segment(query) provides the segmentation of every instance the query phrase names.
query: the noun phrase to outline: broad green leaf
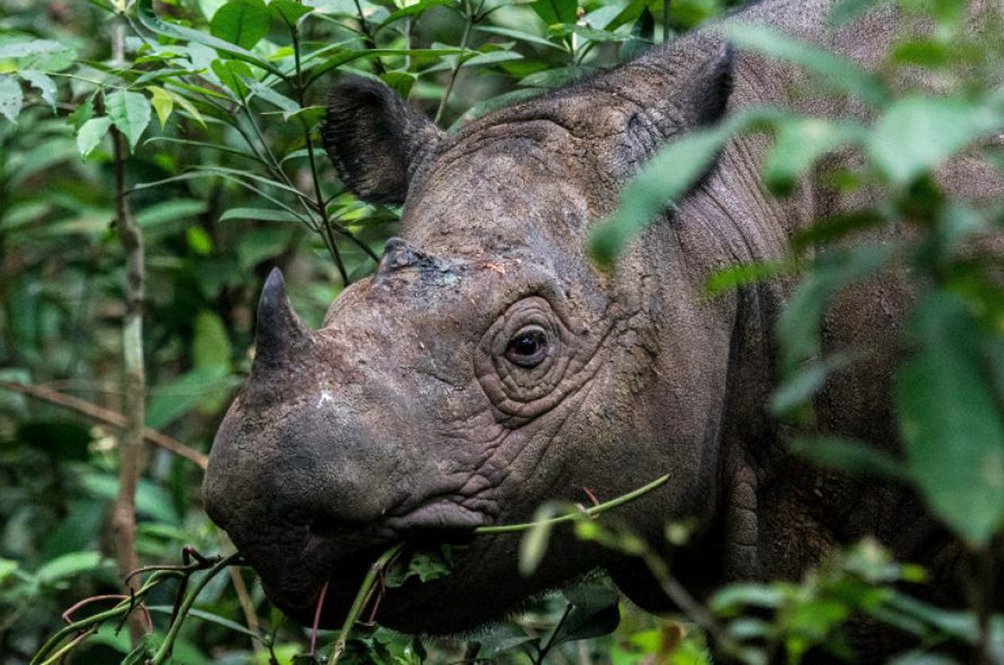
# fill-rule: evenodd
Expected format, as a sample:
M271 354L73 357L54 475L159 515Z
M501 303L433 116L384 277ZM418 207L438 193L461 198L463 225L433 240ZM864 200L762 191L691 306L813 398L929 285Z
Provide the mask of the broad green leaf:
M206 122L199 110L186 98L182 95L171 90L167 90L168 95L192 117L197 122L203 127L206 127Z
M28 82L35 88L39 90L44 101L55 111L55 103L56 85L49 76L42 72L34 70L24 70L18 73L24 80Z
M1004 115L989 106L959 99L928 97L909 97L894 102L876 122L872 135L867 141L867 149L873 161L896 185L907 185L922 173L933 169L946 159L982 135L1004 129Z
M790 37L772 28L744 23L727 23L722 26L724 33L739 47L758 51L773 58L791 62L818 75L820 81L839 91L852 94L874 106L881 106L889 99L889 93L884 83L877 77L850 60L823 49Z
M476 66L483 66L507 61L520 60L523 58L522 54L513 51L501 50L496 50L478 54L466 60L462 64L463 67Z
M1004 354L989 357L992 346L984 342L984 333L979 323L957 296L944 292L934 292L919 304L909 328L921 344L919 352L898 370L895 380L895 394L901 432L910 473L934 513L961 537L978 546L985 545L1004 523L1004 414L987 366L1004 362Z
M94 96L92 95L79 105L68 117L70 123L78 132L86 122L94 117Z
M111 119L105 115L104 116L87 120L79 130L77 134L77 146L82 157L86 158L97 146L107 133L111 125Z
M173 503L169 494L155 482L141 477L137 490L136 497L137 513L143 518L147 518L170 524L179 524L179 518L173 507ZM116 476L103 472L88 472L80 480L83 487L92 495L110 502L114 501L118 496L119 481Z
M156 429L162 429L188 413L197 409L209 399L218 399L218 395L228 392L234 385L235 379L228 376L225 368L217 365L195 369L179 376L151 390L151 397L147 415L147 426Z
M282 210L266 208L231 208L226 211L220 216L219 221L225 221L235 219L261 221L290 222L301 222L300 218L286 211Z
M524 42L543 46L564 51L564 47L558 43L550 41L542 37L514 29L495 26L480 26L473 28L477 31L489 34L493 34L511 38Z
M3 585L8 578L12 577L18 569L18 562L13 560L0 558L0 585Z
M151 94L151 103L157 115L161 128L166 128L166 124L174 108L174 99L170 93L162 87L156 86L148 86L147 89Z
M78 551L65 554L47 562L35 571L35 576L41 584L51 584L63 578L76 576L93 570L101 564L103 558L100 552L94 551Z
M208 204L204 201L193 199L186 199L180 198L161 201L145 207L136 212L136 222L148 232L152 229L163 225L171 227L170 230L174 230L188 222L195 216L205 212Z
M302 109L298 102L280 93L270 86L258 81L254 81L250 83L250 89L251 93L272 104L286 113L294 113Z
M224 40L191 28L166 22L159 18L153 10L153 0L137 0L137 8L140 21L146 28L159 35L198 43L226 54L232 58L247 62L278 76L285 79L286 75L278 68L259 56L239 46Z
M250 68L243 62L235 60L217 60L212 63L212 70L220 80L238 99L243 100L247 97L249 90L249 85L248 81L252 75Z
M17 124L17 119L23 104L23 94L19 82L11 76L0 74L0 112L6 119L12 123Z
M269 12L262 0L232 0L222 6L213 16L210 22L210 32L214 36L248 50L260 41L267 33L269 24Z
M609 634L615 630L620 622L619 596L614 590L596 584L582 586L568 590L564 594L572 606L562 622L547 642L548 647L552 648L563 643L577 640L594 638Z
M798 179L806 173L823 155L856 139L862 135L864 129L855 123L830 121L818 118L792 118L781 121L776 128L775 144L766 161L763 172L765 183L777 194L789 194L794 188Z
M272 16L281 20L291 26L295 26L298 21L304 16L310 13L314 8L306 6L295 0L271 0L268 5L268 11Z
M575 23L577 19L578 4L578 0L537 0L531 5L535 13L548 25L564 23Z
M231 357L231 347L230 340L223 322L217 314L208 310L203 310L196 315L194 323L193 358L193 364L196 369L209 369L217 367L229 370Z
M0 45L0 63L7 60L13 61L15 70L36 70L48 72L57 72L69 68L76 60L76 53L74 49L59 42L51 40L33 40L20 42L7 43Z
M126 138L130 146L130 150L134 150L138 140L149 124L151 117L151 107L150 102L144 94L124 90L118 90L105 96L107 114L115 126Z
M706 281L704 287L708 295L716 295L726 291L789 274L797 270L798 264L792 261L760 261L738 264L715 272Z
M393 588L402 587L409 579L414 578L423 583L448 576L452 571L452 553L449 545L443 545L435 549L419 549L412 551L406 551L407 556L400 557L386 574L386 586Z

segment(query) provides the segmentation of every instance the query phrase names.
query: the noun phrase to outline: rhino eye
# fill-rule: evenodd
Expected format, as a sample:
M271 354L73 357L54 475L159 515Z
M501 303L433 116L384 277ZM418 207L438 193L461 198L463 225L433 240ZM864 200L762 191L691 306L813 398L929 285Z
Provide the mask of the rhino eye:
M541 363L547 355L547 339L545 331L537 326L531 326L523 329L516 333L510 340L505 351L505 357L511 362L522 367L531 368Z

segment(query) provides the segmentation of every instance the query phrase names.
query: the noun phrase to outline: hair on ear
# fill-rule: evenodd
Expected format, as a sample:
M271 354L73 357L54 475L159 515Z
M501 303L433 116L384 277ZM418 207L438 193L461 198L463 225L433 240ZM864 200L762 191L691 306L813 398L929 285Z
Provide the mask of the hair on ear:
M321 131L323 143L339 177L352 192L368 202L400 204L405 199L411 174L443 135L429 119L411 110L395 92L381 82L352 75L342 79L329 93L326 119Z

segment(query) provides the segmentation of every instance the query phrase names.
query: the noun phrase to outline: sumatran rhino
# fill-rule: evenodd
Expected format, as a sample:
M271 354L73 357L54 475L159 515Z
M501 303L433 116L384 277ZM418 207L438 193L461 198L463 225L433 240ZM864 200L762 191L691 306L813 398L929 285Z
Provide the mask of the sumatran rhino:
M622 186L662 144L740 108L765 103L830 114L854 112L854 101L816 101L803 74L753 53L736 51L714 30L702 30L596 77L487 116L448 136L380 83L352 78L333 90L323 138L341 180L367 202L404 203L400 237L389 240L376 274L345 289L316 331L306 328L291 310L280 274L273 272L261 293L252 374L218 430L205 483L206 508L260 575L269 598L292 618L309 623L323 583L331 581L320 624L341 623L369 563L399 540L470 541L455 553L452 575L387 591L379 607L379 623L402 631L440 634L468 630L518 608L530 596L604 568L629 598L647 609L666 608L661 592L639 563L558 530L541 565L527 578L517 572L518 535L469 535L476 526L524 522L546 500L609 500L668 472L668 484L619 510L621 520L657 548L665 548L664 524L685 518L697 525L691 543L673 555L674 574L697 595L727 580L796 577L833 547L873 533L900 557L940 567L958 553L909 492L819 471L785 453L784 428L765 414L776 373L772 326L794 284L781 280L753 285L709 299L703 288L708 276L736 263L784 258L792 232L850 205L838 193L803 187L785 200L770 197L757 176L770 140L759 134L733 139L695 188L631 247L610 273L591 262L586 243L591 224L611 212ZM903 285L891 279L846 292L825 320L826 347L867 346L870 358L833 379L816 402L818 421L826 431L890 446L896 438L888 397L896 332L909 298ZM734 17L767 24L872 65L891 37L892 24L884 13L829 33L822 28L828 2L767 0Z

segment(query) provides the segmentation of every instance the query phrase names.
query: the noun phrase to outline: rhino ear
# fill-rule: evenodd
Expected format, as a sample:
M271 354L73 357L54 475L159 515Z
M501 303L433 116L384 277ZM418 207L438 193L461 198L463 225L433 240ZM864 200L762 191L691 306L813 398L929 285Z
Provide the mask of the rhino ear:
M346 77L329 93L326 120L321 132L323 143L339 177L352 192L368 202L402 204L408 191L410 178L416 168L439 142L443 134L431 121L414 111L392 90L380 82L360 77Z

